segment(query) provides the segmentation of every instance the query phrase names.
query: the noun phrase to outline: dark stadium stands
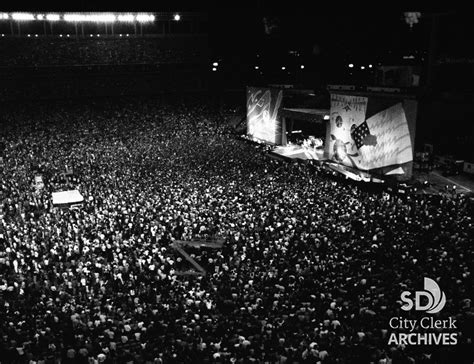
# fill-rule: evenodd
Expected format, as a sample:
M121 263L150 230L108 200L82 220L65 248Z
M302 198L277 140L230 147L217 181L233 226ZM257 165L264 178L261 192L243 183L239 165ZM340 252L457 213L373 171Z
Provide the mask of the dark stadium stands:
M152 36L144 38L97 37L94 33L94 38L84 39L49 37L32 38L18 37L0 38L0 67L27 67L77 65L113 65L136 64L187 63L202 63L208 61L207 36L170 36L166 37Z

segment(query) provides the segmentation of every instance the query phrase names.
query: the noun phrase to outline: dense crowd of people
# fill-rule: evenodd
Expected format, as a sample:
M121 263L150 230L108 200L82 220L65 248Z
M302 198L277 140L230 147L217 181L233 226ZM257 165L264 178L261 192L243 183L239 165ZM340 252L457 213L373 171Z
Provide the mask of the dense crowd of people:
M202 101L118 100L107 102L88 102L4 107L0 119L0 215L0 363L412 363L471 362L473 318L472 297L473 225L465 196L404 196L370 191L333 178L321 167L270 160L260 148L234 137L225 122L233 115L230 108L216 110ZM447 296L446 307L435 317L457 319L458 345L451 347L388 345L389 321L392 316L415 317L420 313L401 311L400 292L420 290L424 276L435 279ZM193 257L207 269L206 276L182 276L175 274L187 264L171 245L174 240L221 237L225 241L222 250L193 249ZM79 209L59 209L52 206L51 192L77 188L86 200ZM34 186L34 176L42 175L45 187ZM63 173L72 169L72 177Z
M126 38L101 38L94 33L90 39L76 39L75 36L56 38L35 37L13 38L0 38L0 67L24 66L31 67L47 66L100 65L154 64L173 63L198 63L207 61L206 37L175 37L161 38L157 37L147 38Z

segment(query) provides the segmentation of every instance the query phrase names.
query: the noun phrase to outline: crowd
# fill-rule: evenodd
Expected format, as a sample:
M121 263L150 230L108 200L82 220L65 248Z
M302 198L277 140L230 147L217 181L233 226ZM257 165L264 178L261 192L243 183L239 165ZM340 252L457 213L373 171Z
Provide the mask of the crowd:
M203 101L119 100L108 102L4 106L0 119L0 205L0 363L235 363L471 363L473 319L472 297L473 225L464 196L401 196L369 191L333 178L321 167L270 160L260 148L236 138L225 125L233 110L208 108ZM417 317L418 311L401 311L400 292L421 290L423 276L437 280L448 301L438 318L454 317L457 321L458 345L451 347L388 345L390 317ZM187 264L170 244L177 239L187 240L217 237L225 239L223 249L210 251L193 249L192 254L207 270L206 276L180 276L175 273ZM50 192L76 188L86 197L82 209L63 210L52 207ZM37 191L32 182L35 175L42 174L45 186ZM74 175L65 179L63 171L72 169Z
M90 39L75 39L76 36L56 38L0 38L0 67L25 66L30 67L49 66L98 65L156 64L171 63L193 63L206 62L206 40L202 37L137 38L99 38L94 33Z

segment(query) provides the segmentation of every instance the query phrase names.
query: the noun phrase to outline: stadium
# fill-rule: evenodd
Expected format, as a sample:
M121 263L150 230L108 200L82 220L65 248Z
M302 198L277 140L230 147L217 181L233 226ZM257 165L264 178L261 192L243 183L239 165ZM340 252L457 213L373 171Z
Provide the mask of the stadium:
M220 9L156 9L152 11L0 11L0 363L48 364L53 363L313 363L324 364L473 363L473 203L472 50L465 46L472 23L463 11L429 12L388 11L381 19L362 11L344 13L336 20L300 9L280 12L268 2L260 1L251 7Z

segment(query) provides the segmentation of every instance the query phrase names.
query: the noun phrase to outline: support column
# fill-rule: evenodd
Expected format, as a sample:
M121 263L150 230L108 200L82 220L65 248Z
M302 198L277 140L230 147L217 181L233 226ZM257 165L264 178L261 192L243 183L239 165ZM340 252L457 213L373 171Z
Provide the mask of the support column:
M287 119L286 117L282 117L282 129L281 127L282 133L281 142L282 146L286 146L287 144L287 126L286 128Z

